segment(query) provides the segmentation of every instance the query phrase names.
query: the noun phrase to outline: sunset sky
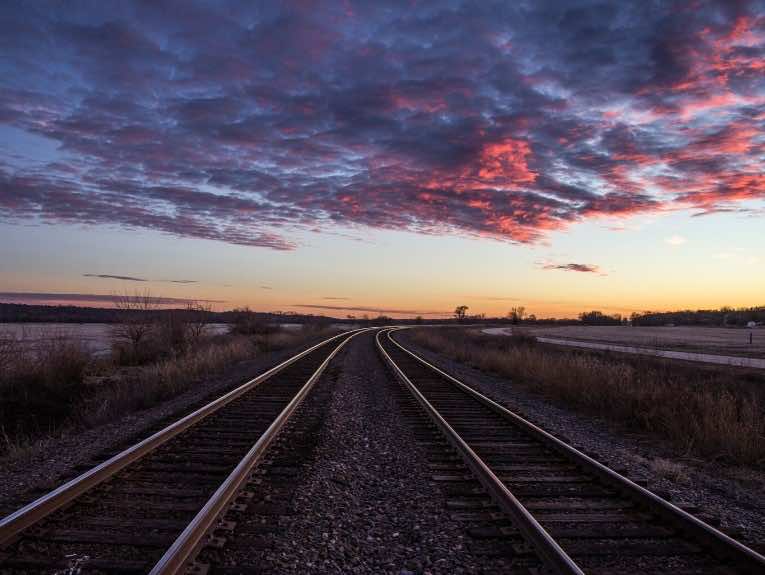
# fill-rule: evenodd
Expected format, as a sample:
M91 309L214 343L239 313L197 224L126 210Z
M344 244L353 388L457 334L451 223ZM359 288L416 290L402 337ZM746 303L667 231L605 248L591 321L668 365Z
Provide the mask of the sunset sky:
M237 306L342 316L349 314L440 315L464 303L471 313L501 314L518 304L541 316L571 316L590 308L614 312L765 304L765 1L617 2L187 2L173 2L3 2L0 8L0 301L109 305L112 294L146 290L167 298L206 300L219 310Z

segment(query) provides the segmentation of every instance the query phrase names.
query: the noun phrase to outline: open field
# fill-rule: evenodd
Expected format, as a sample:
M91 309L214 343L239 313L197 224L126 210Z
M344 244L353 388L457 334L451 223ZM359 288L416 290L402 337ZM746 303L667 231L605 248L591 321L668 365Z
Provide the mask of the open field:
M619 326L562 326L560 327L530 327L521 329L535 336L563 338L567 339L663 349L673 349L685 351L726 355L735 355L765 358L765 329L759 328L753 330L728 328L680 327L641 327ZM750 330L753 334L753 344L749 344Z

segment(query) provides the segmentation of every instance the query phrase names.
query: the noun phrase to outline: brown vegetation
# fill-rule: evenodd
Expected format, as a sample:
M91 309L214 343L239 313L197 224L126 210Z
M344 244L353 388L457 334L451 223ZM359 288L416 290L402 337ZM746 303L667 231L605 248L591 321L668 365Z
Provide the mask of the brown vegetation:
M309 341L330 336L329 330L319 326L308 326L301 329L286 330L276 326L269 327L266 333L209 335L201 318L205 316L194 307L174 314L163 314L160 319L135 321L114 331L113 355L107 359L94 357L72 336L45 336L32 346L11 334L0 334L0 451L18 448L30 441L65 427L93 427L128 413L146 408L179 394L200 381L222 371L237 362L253 358L261 353L303 345Z
M764 376L749 376L756 381L739 378L728 369L691 367L654 359L637 357L628 359L611 355L581 351L556 350L533 344L529 338L517 337L508 338L484 336L456 330L419 329L411 334L415 342L456 360L504 377L513 378L514 382L540 392L569 406L617 421L632 427L658 434L673 441L687 451L743 463L762 463L765 459L765 393L762 386Z
M141 365L169 357L176 357L196 348L206 337L211 307L189 301L185 309L164 310L160 315L158 302L162 299L153 296L148 292L119 296L114 300L122 321L113 327L112 353L114 362L120 365Z
M69 415L74 405L78 403L84 392L84 378L91 358L89 353L80 343L65 336L51 334L32 345L10 334L0 334L0 436L7 441L14 437L23 437L48 431L61 424Z
M197 346L192 353L170 357L133 369L119 371L106 376L106 381L90 394L76 414L78 423L90 427L105 423L123 414L147 408L181 393L197 382L222 371L227 367L240 361L250 359L257 355L257 349L251 340L243 337L223 337L216 340L211 340Z

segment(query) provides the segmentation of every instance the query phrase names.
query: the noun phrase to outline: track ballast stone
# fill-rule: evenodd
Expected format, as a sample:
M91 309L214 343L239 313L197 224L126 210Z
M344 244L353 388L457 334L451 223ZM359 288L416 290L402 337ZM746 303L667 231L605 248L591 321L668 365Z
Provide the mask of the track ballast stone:
M247 538L235 536L226 548L227 559L241 568L248 564L265 572L292 574L331 573L419 574L424 573L481 573L476 561L466 547L465 536L460 526L451 519L442 494L432 483L426 463L399 412L390 390L393 385L376 352L372 334L366 334L351 341L341 360L340 371L321 431L313 462L293 496L290 513L279 518L279 535L266 553L248 544Z

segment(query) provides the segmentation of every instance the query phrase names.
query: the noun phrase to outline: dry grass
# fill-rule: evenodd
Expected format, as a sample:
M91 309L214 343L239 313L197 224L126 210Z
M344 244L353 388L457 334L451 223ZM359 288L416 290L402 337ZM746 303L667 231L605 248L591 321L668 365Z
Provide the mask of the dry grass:
M656 458L649 462L650 468L656 475L667 478L675 482L681 483L685 483L689 482L689 476L687 466L681 463L662 458Z
M64 422L85 391L84 380L91 359L88 351L77 341L65 336L52 333L32 345L23 341L23 337L9 334L0 334L0 434L7 445L11 438L32 436L55 428Z
M152 363L138 366L121 366L106 360L95 359L74 339L67 337L48 338L32 348L24 346L18 338L0 335L0 451L9 454L25 452L38 440L68 427L93 427L116 419L126 414L148 408L180 394L202 381L222 372L238 362L254 358L263 353L304 345L309 341L332 335L332 330L310 327L302 330L277 330L254 335L221 335L205 338L185 347L183 352L168 354Z
M263 353L301 346L311 340L329 336L335 333L330 330L306 328L301 330L277 330L268 333L248 336L235 334L215 336L190 349L184 354L171 356L148 365L133 368L89 398L85 409L80 410L79 417L86 426L95 426L127 413L150 407L179 394L201 381L220 373L232 365L245 360L252 359Z
M152 364L129 370L125 370L106 385L101 385L77 413L78 419L86 426L90 427L105 423L121 415L150 407L179 394L192 386L199 381L217 374L233 364L255 357L258 353L257 348L250 339L242 337L232 337L221 341L209 342L182 356L167 358Z
M684 450L737 462L753 464L765 462L765 402L757 387L739 382L725 370L693 369L683 366L675 368L669 363L636 358L630 361L585 352L550 350L511 338L482 337L454 331L431 330L414 330L412 337L418 344L480 369L505 377L577 409L597 414L639 429L651 432L672 440Z

